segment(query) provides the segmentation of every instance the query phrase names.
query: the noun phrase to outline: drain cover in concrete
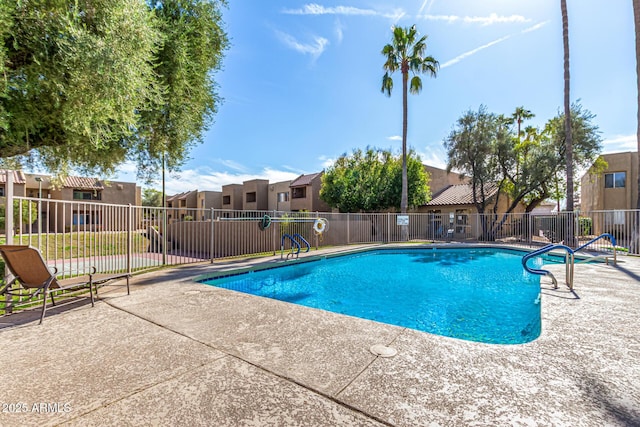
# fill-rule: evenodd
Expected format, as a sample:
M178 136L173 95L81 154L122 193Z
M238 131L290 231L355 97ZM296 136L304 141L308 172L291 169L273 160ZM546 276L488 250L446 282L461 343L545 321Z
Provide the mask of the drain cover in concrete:
M392 357L396 355L397 354L397 350L391 347L387 347L387 346L380 344L378 344L371 347L370 350L374 355L382 357Z

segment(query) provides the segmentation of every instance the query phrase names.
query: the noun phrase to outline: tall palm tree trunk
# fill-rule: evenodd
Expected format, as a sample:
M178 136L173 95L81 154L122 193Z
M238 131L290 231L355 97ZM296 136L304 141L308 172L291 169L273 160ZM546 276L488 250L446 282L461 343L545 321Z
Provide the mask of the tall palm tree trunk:
M640 0L633 0L634 19L635 27L635 36L636 58L637 89L638 104L637 117L637 140L638 162L638 170L640 171ZM638 196L636 208L640 210L640 173L638 175Z
M402 151L402 178L401 201L401 214L406 214L408 209L408 192L407 163L406 159L407 151L408 109L408 66L404 64L402 66L403 96L403 128ZM408 241L409 239L408 225L403 224L401 227L401 241Z
M573 152L572 139L570 100L570 83L569 50L568 19L566 0L561 0L561 7L563 31L564 63L564 98L565 126L566 174L567 181L566 200L566 210L569 214L567 220L567 245L574 246L573 220L574 202Z
M640 171L640 0L633 0L633 4L635 31L636 63L638 108L637 113L637 131L638 171ZM636 207L639 211L634 214L634 227L632 239L630 243L630 251L633 253L640 253L640 172L638 175L638 185L637 205Z

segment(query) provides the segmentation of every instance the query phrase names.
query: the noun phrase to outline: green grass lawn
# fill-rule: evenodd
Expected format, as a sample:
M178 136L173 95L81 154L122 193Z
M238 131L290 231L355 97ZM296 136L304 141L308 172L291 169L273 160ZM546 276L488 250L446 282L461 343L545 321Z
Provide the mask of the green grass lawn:
M105 256L110 255L123 255L127 253L127 232L90 232L82 232L47 234L42 234L40 249L45 259L80 258L95 255ZM131 236L132 240L132 249L133 253L145 251L149 241L139 233L133 232ZM12 243L19 245L29 245L38 247L38 234L15 236ZM6 237L0 237L0 244L6 243Z

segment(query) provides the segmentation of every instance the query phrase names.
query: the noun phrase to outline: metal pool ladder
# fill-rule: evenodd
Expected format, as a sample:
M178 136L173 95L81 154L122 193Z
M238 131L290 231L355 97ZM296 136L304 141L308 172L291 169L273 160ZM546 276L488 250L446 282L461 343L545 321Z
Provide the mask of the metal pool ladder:
M553 282L554 288L558 289L558 284L556 279L550 271L544 269L532 268L527 265L527 261L531 258L538 256L556 249L560 249L567 252L565 257L566 271L566 283L570 290L573 290L573 285L575 258L575 253L585 248L591 244L603 238L607 238L611 241L613 248L613 265L615 266L617 262L616 245L616 240L614 236L609 233L604 233L593 239L574 250L565 245L559 244L550 244L542 248L527 254L522 259L522 265L527 272L538 275L550 276ZM588 257L589 262L596 259L605 259L608 265L609 256L607 255Z
M575 251L566 245L556 244L550 244L542 248L527 254L522 257L522 264L525 270L530 273L543 276L550 276L553 282L554 288L558 289L558 283L556 277L549 271L544 269L528 267L527 261L532 258L554 250L559 249L566 251L567 253L565 257L566 271L566 283L570 290L573 290L574 262L574 255Z

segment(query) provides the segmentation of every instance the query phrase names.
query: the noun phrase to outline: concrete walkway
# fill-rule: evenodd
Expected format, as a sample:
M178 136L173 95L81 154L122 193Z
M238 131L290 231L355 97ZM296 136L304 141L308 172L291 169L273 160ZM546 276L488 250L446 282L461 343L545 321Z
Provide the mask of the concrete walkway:
M270 259L177 268L134 277L129 297L120 283L100 289L101 299L93 309L84 299L49 310L43 326L37 326L37 312L21 313L0 319L0 356L3 362L0 426L90 425L281 426L457 426L463 425L564 426L640 426L640 258L622 257L618 267L580 264L576 268L575 293L562 286L555 291L547 278L542 278L542 336L530 344L505 346L468 342L239 293L192 282L192 277L216 270L274 261ZM375 357L369 350L374 343L394 347L399 353L393 358ZM563 277L563 266L552 267L558 278Z

